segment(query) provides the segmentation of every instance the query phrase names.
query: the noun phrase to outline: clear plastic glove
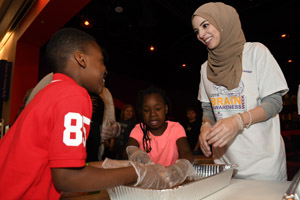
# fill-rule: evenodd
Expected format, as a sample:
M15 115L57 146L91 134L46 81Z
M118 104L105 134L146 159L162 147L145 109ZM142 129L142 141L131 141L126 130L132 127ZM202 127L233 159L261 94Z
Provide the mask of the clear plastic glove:
M222 147L229 143L236 136L238 132L243 130L243 122L241 116L237 114L230 117L218 120L214 126L212 127L211 131L207 136L207 138L208 144L212 144L215 147Z
M127 167L131 166L130 162L127 160L115 160L107 158L103 161L102 166L103 168L107 169L114 168L118 168Z
M164 189L169 188L169 185L164 175L166 172L166 168L163 166L159 164L144 165L140 164L142 163L129 161L132 166L134 167L138 177L137 182L133 185L139 187L153 189Z
M196 174L195 170L193 166L188 160L184 159L180 159L176 161L176 163L167 167L167 172L162 176L165 176L166 182L168 182L169 186L172 187L173 187L182 183L186 180L188 176L191 176Z
M138 162L144 165L150 164L154 164L146 152L139 148L140 147L134 146L129 146L126 148L127 156L128 154L128 159L129 161Z
M199 139L200 147L204 155L208 157L209 156L212 154L210 146L207 141L207 135L210 133L211 129L211 124L207 122L205 123L201 126L199 137Z
M120 124L119 123L114 121L109 121L111 122L107 124L108 125L102 127L101 138L103 140L107 140L111 138L116 137L120 134L121 128Z

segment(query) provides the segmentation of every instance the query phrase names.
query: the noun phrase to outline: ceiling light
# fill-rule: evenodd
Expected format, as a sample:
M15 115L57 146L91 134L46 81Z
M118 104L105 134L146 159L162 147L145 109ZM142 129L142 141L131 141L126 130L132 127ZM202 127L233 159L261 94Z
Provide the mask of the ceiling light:
M118 13L122 13L123 11L123 7L119 6L116 6L115 8L115 12Z
M86 18L83 18L81 22L81 26L85 28L89 28L92 27L92 24L90 20Z
M187 68L188 67L187 64L183 63L183 65L182 63L180 67L183 68Z
M156 49L154 45L150 45L149 47L149 51L152 52L156 51Z
M290 37L289 36L289 34L286 34L284 33L279 36L283 39Z

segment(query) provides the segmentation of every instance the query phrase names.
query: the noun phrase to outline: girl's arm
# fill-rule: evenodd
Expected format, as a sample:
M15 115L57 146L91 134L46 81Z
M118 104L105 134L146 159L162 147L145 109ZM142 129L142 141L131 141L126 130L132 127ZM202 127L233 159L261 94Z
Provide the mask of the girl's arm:
M186 137L182 137L180 138L176 141L177 147L179 154L179 158L183 159L187 159L188 160L192 163L194 162L194 158L190 147Z
M127 152L126 153L126 148L129 146L135 146L139 147L139 144L137 140L131 137L129 137L126 147L122 154L123 159L126 159L127 161L128 157Z

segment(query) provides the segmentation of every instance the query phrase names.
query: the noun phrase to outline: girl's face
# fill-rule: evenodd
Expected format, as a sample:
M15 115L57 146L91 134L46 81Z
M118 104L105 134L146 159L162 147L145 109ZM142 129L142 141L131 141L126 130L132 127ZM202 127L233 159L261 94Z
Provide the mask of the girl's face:
M129 106L131 107L127 107L124 111L124 120L128 120L132 118L133 118L133 107Z
M166 115L168 111L168 107L165 103L164 99L163 98L160 94L154 93L152 94L148 94L144 96L143 106L142 110L143 116L144 121L150 129L151 133L155 135L159 135L163 133L167 126L165 122L166 118Z
M220 42L220 32L211 24L205 19L199 16L194 16L192 20L193 29L197 36L197 39L207 46L208 49L212 50L218 46Z

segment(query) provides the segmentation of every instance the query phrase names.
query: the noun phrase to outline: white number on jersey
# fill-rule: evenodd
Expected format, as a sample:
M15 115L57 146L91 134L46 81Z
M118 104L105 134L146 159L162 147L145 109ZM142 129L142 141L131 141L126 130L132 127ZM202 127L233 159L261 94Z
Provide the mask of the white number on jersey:
M85 124L88 125L90 124L90 119L84 116L82 116L78 113L69 112L69 113L65 115L64 124L65 129L63 133L63 142L68 146L79 146L82 142L84 147L86 146L86 131ZM82 128L82 132L81 130Z

